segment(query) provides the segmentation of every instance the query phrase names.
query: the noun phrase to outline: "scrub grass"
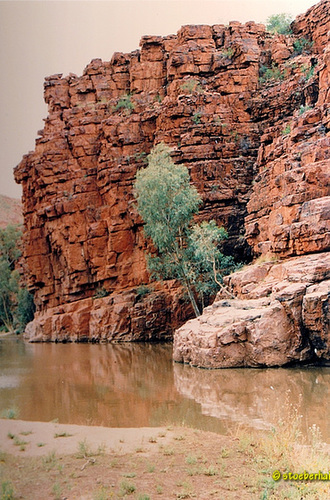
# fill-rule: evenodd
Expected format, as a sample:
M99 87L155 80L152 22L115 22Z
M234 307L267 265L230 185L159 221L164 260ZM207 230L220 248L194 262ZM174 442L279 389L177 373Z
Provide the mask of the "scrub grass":
M195 498L201 500L224 498L228 500L254 500L309 499L328 500L330 496L330 481L289 481L272 479L274 471L279 471L282 475L289 472L298 473L306 471L310 473L329 472L330 456L324 446L318 429L312 425L308 441L303 438L300 431L302 419L296 408L292 407L286 420L277 419L276 425L268 431L257 431L239 426L227 436L184 427L172 428L168 446L152 446L138 453L134 450L129 453L93 450L93 443L81 442L77 453L73 455L62 455L59 449L42 457L14 456L4 453L1 463L1 482L14 498L23 498L27 500L39 500L47 498L87 498L93 500L131 498L135 500L164 498L169 499Z

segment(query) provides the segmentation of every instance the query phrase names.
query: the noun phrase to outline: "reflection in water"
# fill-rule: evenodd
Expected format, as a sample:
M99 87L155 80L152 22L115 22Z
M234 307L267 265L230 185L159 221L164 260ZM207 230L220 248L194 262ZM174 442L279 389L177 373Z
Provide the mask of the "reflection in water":
M25 344L14 336L0 339L0 413L4 408L18 407L21 419L47 421L57 418L62 423L69 423L115 427L136 427L186 423L195 427L224 433L239 422L259 428L267 427L278 418L279 413L285 419L286 399L299 407L299 412L303 415L305 429L314 423L319 426L325 439L330 440L327 416L327 405L329 397L330 368L290 369L272 369L258 370L248 369L202 370L172 363L172 348L168 345L127 344L105 345L77 344Z
M315 423L320 429L323 437L329 441L330 437L329 420L328 413L330 374L330 368L292 368L201 370L187 366L175 364L174 369L174 378L176 387L181 394L201 404L202 413L227 422L231 426L234 421L238 424L251 425L256 428L269 428L278 421L288 419L293 407L297 409L298 414L302 419L303 432L308 434L308 429Z

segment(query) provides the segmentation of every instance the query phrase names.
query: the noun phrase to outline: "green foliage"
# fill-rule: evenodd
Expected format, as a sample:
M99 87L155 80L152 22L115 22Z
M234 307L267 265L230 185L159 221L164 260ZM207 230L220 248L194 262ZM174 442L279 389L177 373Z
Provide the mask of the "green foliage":
M195 288L199 295L201 303L204 307L204 300L215 293L218 289L223 287L222 282L222 274L227 274L235 269L235 263L232 257L223 255L219 249L221 242L228 237L226 230L222 227L217 226L216 221L212 220L210 222L204 221L199 225L197 224L192 227L189 237L189 246L188 244L189 257L192 263L193 281Z
M304 80L307 81L312 77L314 76L314 66L308 67L307 65L303 65L301 68L301 72L302 72L304 76Z
M268 17L266 26L266 30L271 33L274 34L290 34L291 32L291 28L290 26L293 20L292 16L288 14L282 13L278 14L275 14Z
M0 418L9 419L17 419L19 415L19 411L18 408L14 407L10 408L8 408L3 410L0 415L2 417Z
M1 500L14 500L14 490L11 482L9 481L3 481L1 485Z
M93 298L102 298L108 296L109 296L110 292L108 291L103 287L99 286L95 291Z
M301 54L304 52L308 52L310 51L312 47L314 42L312 41L310 41L303 37L299 39L294 41L293 45L295 53L297 54Z
M302 115L307 111L311 109L313 109L308 105L304 105L306 106L301 105L299 109L299 115Z
M137 288L136 292L138 297L141 298L142 298L147 295L151 292L151 289L146 285L142 284Z
M181 89L190 93L196 92L199 93L203 93L204 91L199 81L191 78L191 79L188 80L181 85Z
M186 167L173 164L170 155L170 149L161 142L152 151L148 157L148 166L137 173L135 185L139 212L145 222L144 230L147 236L152 239L159 252L171 250L177 250L178 245L177 236L184 237L192 217L198 210L201 200L196 189L190 185L189 173Z
M192 119L195 124L200 124L201 120L202 113L199 111L200 112L196 112L193 116Z
M121 496L130 495L134 493L136 489L136 486L132 483L129 482L125 480L122 480L120 484L120 491L119 493Z
M278 67L273 64L275 63L273 63L271 68L269 68L263 65L260 67L259 74L259 79L260 83L264 83L268 81L277 81L282 80L284 79L284 75Z
M8 331L13 330L14 316L14 312L16 305L16 301L19 285L19 274L14 268L16 260L20 257L20 252L18 248L18 244L21 237L21 232L14 226L7 226L6 228L0 230L0 320L1 324L5 326Z
M53 486L52 490L52 494L54 495L55 500L61 500L62 496L62 489L61 484L57 481L56 481Z
M234 51L232 47L228 47L230 48L224 49L221 51L221 55L225 57L226 58L231 59L233 57L234 53Z
M131 99L131 95L130 94L126 94L122 96L121 96L115 108L116 111L120 110L124 110L128 113L130 113L132 112L134 108L134 104Z
M33 296L27 289L23 287L18 290L17 299L17 309L16 314L17 324L19 331L23 331L26 324L33 320L34 317L35 307Z
M158 252L157 256L148 255L148 266L152 276L158 279L178 279L185 287L196 315L201 314L195 297L200 295L203 306L204 297L210 294L220 282L220 274L217 267L221 261L221 270L227 268L228 261L218 251L217 246L226 235L224 230L217 227L214 221L198 225L192 223L193 215L197 213L201 203L201 199L195 187L191 186L188 169L181 165L175 165L170 156L170 149L165 145L161 143L154 148L148 158L148 166L137 173L135 189L138 205L138 210L145 223L144 230L146 236L150 237Z
M289 124L281 131L282 136L283 135L287 135L291 132L291 128Z
M20 230L17 226L8 225L5 229L0 229L0 326L4 326L8 331L12 331L15 327L19 331L23 330L26 324L33 319L34 311L34 307L33 298L26 288L19 288L19 273L15 269L15 265L21 254L19 247L22 234Z

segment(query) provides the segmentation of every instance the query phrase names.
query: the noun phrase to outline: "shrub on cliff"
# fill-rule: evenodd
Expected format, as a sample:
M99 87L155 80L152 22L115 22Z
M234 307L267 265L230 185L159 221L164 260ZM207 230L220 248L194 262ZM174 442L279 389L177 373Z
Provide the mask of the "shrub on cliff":
M214 292L217 286L221 286L221 277L233 264L232 259L222 255L218 248L218 244L226 235L224 228L218 228L214 221L200 225L194 224L192 220L202 202L196 188L191 185L188 169L182 165L175 165L170 156L170 149L165 145L161 143L154 148L148 158L148 166L137 173L135 188L139 213L145 222L144 231L147 237L150 237L157 251L157 256L148 255L148 266L153 276L159 279L178 279L185 287L196 316L200 315L200 307L199 302L204 306L204 298Z
M267 20L266 28L268 32L272 33L273 34L290 34L291 32L291 24L293 20L291 15L283 13L279 13L281 14L275 14L270 16Z
M19 288L19 273L14 267L21 254L19 244L22 234L17 226L8 225L5 229L0 229L0 328L4 328L9 331L13 331L15 328L19 331L23 329L27 323L33 319L34 309L33 298L26 288Z
M122 96L121 96L116 106L115 107L115 111L118 111L123 110L127 113L129 114L133 111L134 107L134 104L131 99L131 95L130 94L126 94Z
M310 53L310 52L312 49L314 42L306 39L306 38L303 37L294 41L293 46L296 55L297 54L298 55L304 53L302 52Z

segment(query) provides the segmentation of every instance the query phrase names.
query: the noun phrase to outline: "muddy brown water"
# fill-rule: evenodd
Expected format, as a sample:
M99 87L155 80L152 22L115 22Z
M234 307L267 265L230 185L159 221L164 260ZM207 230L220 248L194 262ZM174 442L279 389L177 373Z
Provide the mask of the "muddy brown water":
M51 421L57 419L60 423L114 427L140 427L183 424L196 428L223 433L234 432L242 426L250 426L258 429L269 428L280 420L288 420L293 410L301 421L302 431L307 435L313 425L319 428L325 442L330 443L329 409L330 397L330 367L205 370L173 363L171 345L133 344L26 344L18 336L0 338L0 413L9 408L18 408L20 419L32 421Z

